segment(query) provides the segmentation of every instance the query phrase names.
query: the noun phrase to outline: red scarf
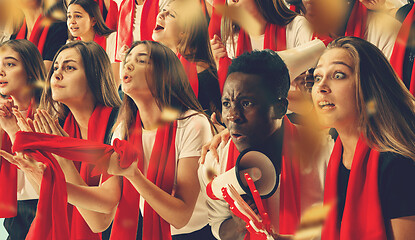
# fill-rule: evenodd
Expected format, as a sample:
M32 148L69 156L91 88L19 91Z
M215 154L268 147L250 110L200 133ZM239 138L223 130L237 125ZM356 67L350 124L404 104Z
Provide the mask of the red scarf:
M49 21L42 21L46 18L42 15L40 15L37 19L35 23L29 39L28 40L34 44L35 45L36 45L39 51L42 55L43 57L43 51L48 32L49 31L50 23L47 22ZM27 39L27 29L26 20L24 20L23 24L18 33L16 37L16 39Z
M107 15L105 21L105 23L110 29L117 30L118 12L118 7L115 1L111 0L110 1L110 5L108 10L107 8ZM105 5L104 0L94 0L98 3L100 10L101 14L103 14Z
M12 150L16 152L24 151L34 157L37 161L42 162L47 166L42 180L39 199L36 216L32 224L26 239L29 240L54 240L71 239L69 231L69 225L67 213L67 198L66 183L64 175L57 161L51 153L53 153L71 160L89 162L99 159L95 163L105 170L106 163L114 151L120 154L122 160L121 165L128 166L128 162L123 162L124 160L137 159L138 155L134 148L127 141L115 140L114 147L109 145L93 141L59 136L40 133L24 132L19 131L16 135L16 139ZM92 239L90 235L83 239Z
M120 6L118 22L117 40L116 47L116 61L123 61L120 50L125 44L130 48L133 41L133 27L135 15L135 0L123 0ZM152 36L153 30L156 24L156 18L159 11L159 0L145 0L143 7L141 16L140 29L141 40L152 40Z
M286 50L286 31L285 26L281 26L274 24L267 24L265 32L264 41L264 49L270 49L276 51ZM252 47L249 35L244 31L240 29L238 37L237 49L236 53L236 57L239 56L245 52L249 52L252 51ZM231 59L227 57L219 59L218 75L221 92L223 91L223 87L226 80L228 69L231 63Z
M212 9L212 13L210 21L208 30L210 39L213 39L214 35L221 36L221 21L222 15L217 12L215 8L215 6L220 5L224 5L226 4L226 0L213 0ZM228 68L232 62L230 58L228 57L224 57L219 59L218 66L217 65L218 79L221 93L223 92L223 88L227 75Z
M176 162L175 149L175 143L177 122L172 123L158 128L148 168L147 178L163 190L168 193L172 192L175 176L175 166ZM113 224L112 231L110 239L117 240L121 239L126 240L135 240L137 231L139 215L139 205L140 195L128 180L123 177L123 191ZM143 227L143 240L166 240L171 239L170 225L155 212L146 201L144 206ZM133 145L138 147L139 157L139 168L143 171L143 165L144 153L142 145L142 134L141 121L139 112L137 112L136 122L129 140Z
M100 36L102 35L95 34L93 41L100 45L106 52L106 42L107 38L104 36ZM75 39L81 41L83 40L79 37L78 37Z
M199 89L199 82L197 72L196 64L195 62L191 62L187 60L179 53L177 55L182 64L184 68L190 84L197 99L198 95Z
M354 5L347 23L346 29L345 36L351 36L358 37L364 39L365 39L365 34L367 18L367 9L359 0L355 0Z
M105 135L108 123L112 110L112 108L101 105L97 105L94 110L88 122L88 134L87 139L95 142L104 143ZM85 221L76 208L69 204L68 209L69 218L71 233L71 240L86 239L101 239L100 234L93 233ZM99 176L92 176L93 165L77 162L75 164L81 176L87 185L92 186L98 186L100 178ZM73 138L81 138L81 133L77 122L71 112L68 113L63 129Z
M280 187L280 198L279 221L279 234L294 234L300 221L301 213L301 202L299 170L298 162L292 154L290 150L291 148L289 143L294 139L295 139L297 134L295 126L289 121L287 117L284 117L284 132L283 141L281 179L279 189ZM228 159L226 167L226 171L234 167L238 156L239 156L239 152L236 148L235 144L231 141L228 154ZM266 200L262 200L265 208L269 204ZM249 232L245 238L248 239Z
M224 5L226 4L226 0L213 0L212 9L211 19L210 20L208 30L210 39L213 39L214 35L221 36L221 21L222 15L217 12L215 8L215 6L220 5Z
M399 77L403 80L403 67L406 60L404 56L405 56L406 47L408 43L410 31L411 31L411 27L413 23L415 12L415 7L412 7L411 11L409 12L402 25L396 40L390 62ZM412 73L411 78L409 82L409 89L411 93L415 96L415 65L412 68Z
M359 239L372 240L378 240L387 239L386 235L384 222L380 202L378 184L379 152L369 148L361 136L357 144L353 159L347 190L345 205L341 223L338 222L339 218L337 205L334 205L325 223L322 234L322 239L335 240L339 239L350 240ZM339 137L335 144L330 160L326 176L324 196L324 203L327 204L333 203L337 198L338 177L339 167L342 160L343 146Z
M17 216L17 167L6 160L0 157L0 218L9 218ZM1 149L9 153L12 153L12 145L9 137L5 131L2 137L2 144ZM34 113L32 105L34 104L34 99L32 99L27 112L26 118L33 119Z

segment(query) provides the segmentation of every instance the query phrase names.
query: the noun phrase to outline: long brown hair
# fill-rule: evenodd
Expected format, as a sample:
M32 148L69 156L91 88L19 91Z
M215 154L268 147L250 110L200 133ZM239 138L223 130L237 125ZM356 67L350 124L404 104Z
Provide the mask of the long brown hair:
M0 44L0 49L4 47L8 47L19 54L24 66L24 68L27 74L27 84L33 92L33 96L35 97L35 102L39 103L42 91L46 76L46 72L42 57L38 49L34 44L29 41L25 39L12 39L14 40L9 40Z
M172 50L165 46L157 42L149 41L138 41L133 43L126 56L128 56L132 49L139 45L144 44L149 51L150 65L147 79L147 83L150 89L152 95L155 99L157 106L161 109L168 107L175 109L182 113L190 109L195 111L199 114L204 115L210 122L209 118L204 112L191 87L184 69L180 61ZM120 124L125 127L123 136L128 138L131 125L136 121L136 116L138 109L132 98L125 94L124 93L123 103L120 110L117 125Z
M101 36L108 36L115 31L111 29L106 25L99 8L99 6L97 2L89 0L71 0L68 6L68 7L73 4L76 4L82 7L88 14L91 19L95 19L96 23L93 27L95 34L97 34ZM73 41L73 38L69 32L70 37Z
M282 26L285 26L291 22L298 14L292 11L285 5L284 0L253 0L258 10L264 18L268 23L274 24ZM233 37L240 29L238 25L234 23L228 18L224 17L222 21L221 32L221 37L222 41L225 46L228 39L230 40L232 45L233 45L233 49L236 49L236 45L234 41L233 42Z
M201 5L198 1L188 0L184 0L180 1L176 0L172 0L170 3L174 1L180 4L177 11L180 11L180 17L182 17L182 23L184 27L184 34L179 43L177 47L178 52L188 60L194 62L202 62L207 63L210 67L215 69L216 66L211 49L210 44L208 32L208 24L202 10Z
M121 101L117 91L116 83L113 75L110 61L105 51L97 43L93 42L74 41L62 46L55 55L52 64L53 66L58 56L63 50L73 48L77 50L81 55L89 88L94 96L96 103L111 107L117 107L121 105ZM69 111L68 107L63 104L52 99L51 87L51 78L54 71L53 67L51 67L47 78L46 85L44 89L41 101L41 107L47 110L53 116L57 116L61 119L65 118Z
M329 49L336 48L346 49L354 60L356 78L356 90L357 110L359 114L359 127L370 147L382 152L394 152L415 160L415 99L408 90L396 74L389 62L380 50L372 44L359 38L351 37L341 37L332 42L328 47Z

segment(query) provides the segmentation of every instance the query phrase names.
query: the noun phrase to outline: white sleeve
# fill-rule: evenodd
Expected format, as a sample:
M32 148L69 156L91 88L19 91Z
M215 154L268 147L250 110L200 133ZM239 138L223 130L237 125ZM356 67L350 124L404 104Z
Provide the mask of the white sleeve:
M388 60L390 59L394 46L396 39L400 29L401 23L394 18L386 14L380 13L372 13L368 15L367 23L366 36L366 40L370 42L379 48L383 53Z
M198 175L202 193L206 200L208 208L208 221L211 226L211 230L214 236L218 239L220 239L219 234L219 230L222 223L227 219L231 217L231 212L229 206L226 201L222 200L214 200L209 197L206 192L206 187L209 182L208 178L206 176L206 169L211 166L215 165L216 160L215 160L210 152L207 153L204 164L199 166ZM223 163L220 164L223 165Z
M311 27L309 23L304 16L296 16L286 27L286 41L287 49L290 49L299 46L308 42L312 40L313 34L312 28Z
M117 33L115 32L113 32L107 37L106 42L106 52L109 58L111 63L115 63L115 55L116 41L116 37Z
M117 138L121 140L123 140L122 133L123 128L123 124L119 124L114 130L111 140L111 145L113 145L114 140Z
M178 159L189 157L200 157L203 145L207 143L212 137L211 127L209 121L205 116L201 114L197 114L183 120L179 120L177 131L178 136L175 137L179 141L177 145L178 155L177 153Z

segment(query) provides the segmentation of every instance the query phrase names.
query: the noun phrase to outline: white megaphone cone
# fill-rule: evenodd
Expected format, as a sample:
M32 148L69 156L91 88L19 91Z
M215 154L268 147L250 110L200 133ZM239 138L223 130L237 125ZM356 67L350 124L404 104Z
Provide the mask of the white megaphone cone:
M278 180L276 168L270 159L264 154L258 151L247 149L242 152L238 157L235 167L218 176L211 181L209 183L206 188L206 192L209 197L216 200L221 198L223 201L222 188L227 186L228 183L235 187L239 194L251 194L244 177L244 173L247 171L255 182L255 185L261 197L264 198L270 197L274 193L278 186Z
M322 54L326 48L325 44L319 39L314 40L292 49L277 52L288 68L291 82L298 76L309 68L314 67L317 63L319 58Z

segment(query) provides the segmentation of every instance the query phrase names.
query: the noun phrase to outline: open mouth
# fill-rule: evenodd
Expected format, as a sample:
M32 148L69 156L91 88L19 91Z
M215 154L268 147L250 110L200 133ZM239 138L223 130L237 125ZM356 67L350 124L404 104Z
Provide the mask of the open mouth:
M327 101L322 101L318 103L319 107L324 110L325 109L331 109L335 107L335 104L332 103Z
M157 24L154 30L155 31L159 31L164 29L164 27L158 24Z
M8 84L8 82L6 81L0 81L0 86L4 86Z
M124 83L127 83L131 81L132 80L130 76L128 75L124 75L122 79Z
M232 138L233 139L237 141L243 139L245 136L238 133L233 133L231 134Z
M71 31L75 31L79 30L79 27L71 27L71 29L70 27Z

